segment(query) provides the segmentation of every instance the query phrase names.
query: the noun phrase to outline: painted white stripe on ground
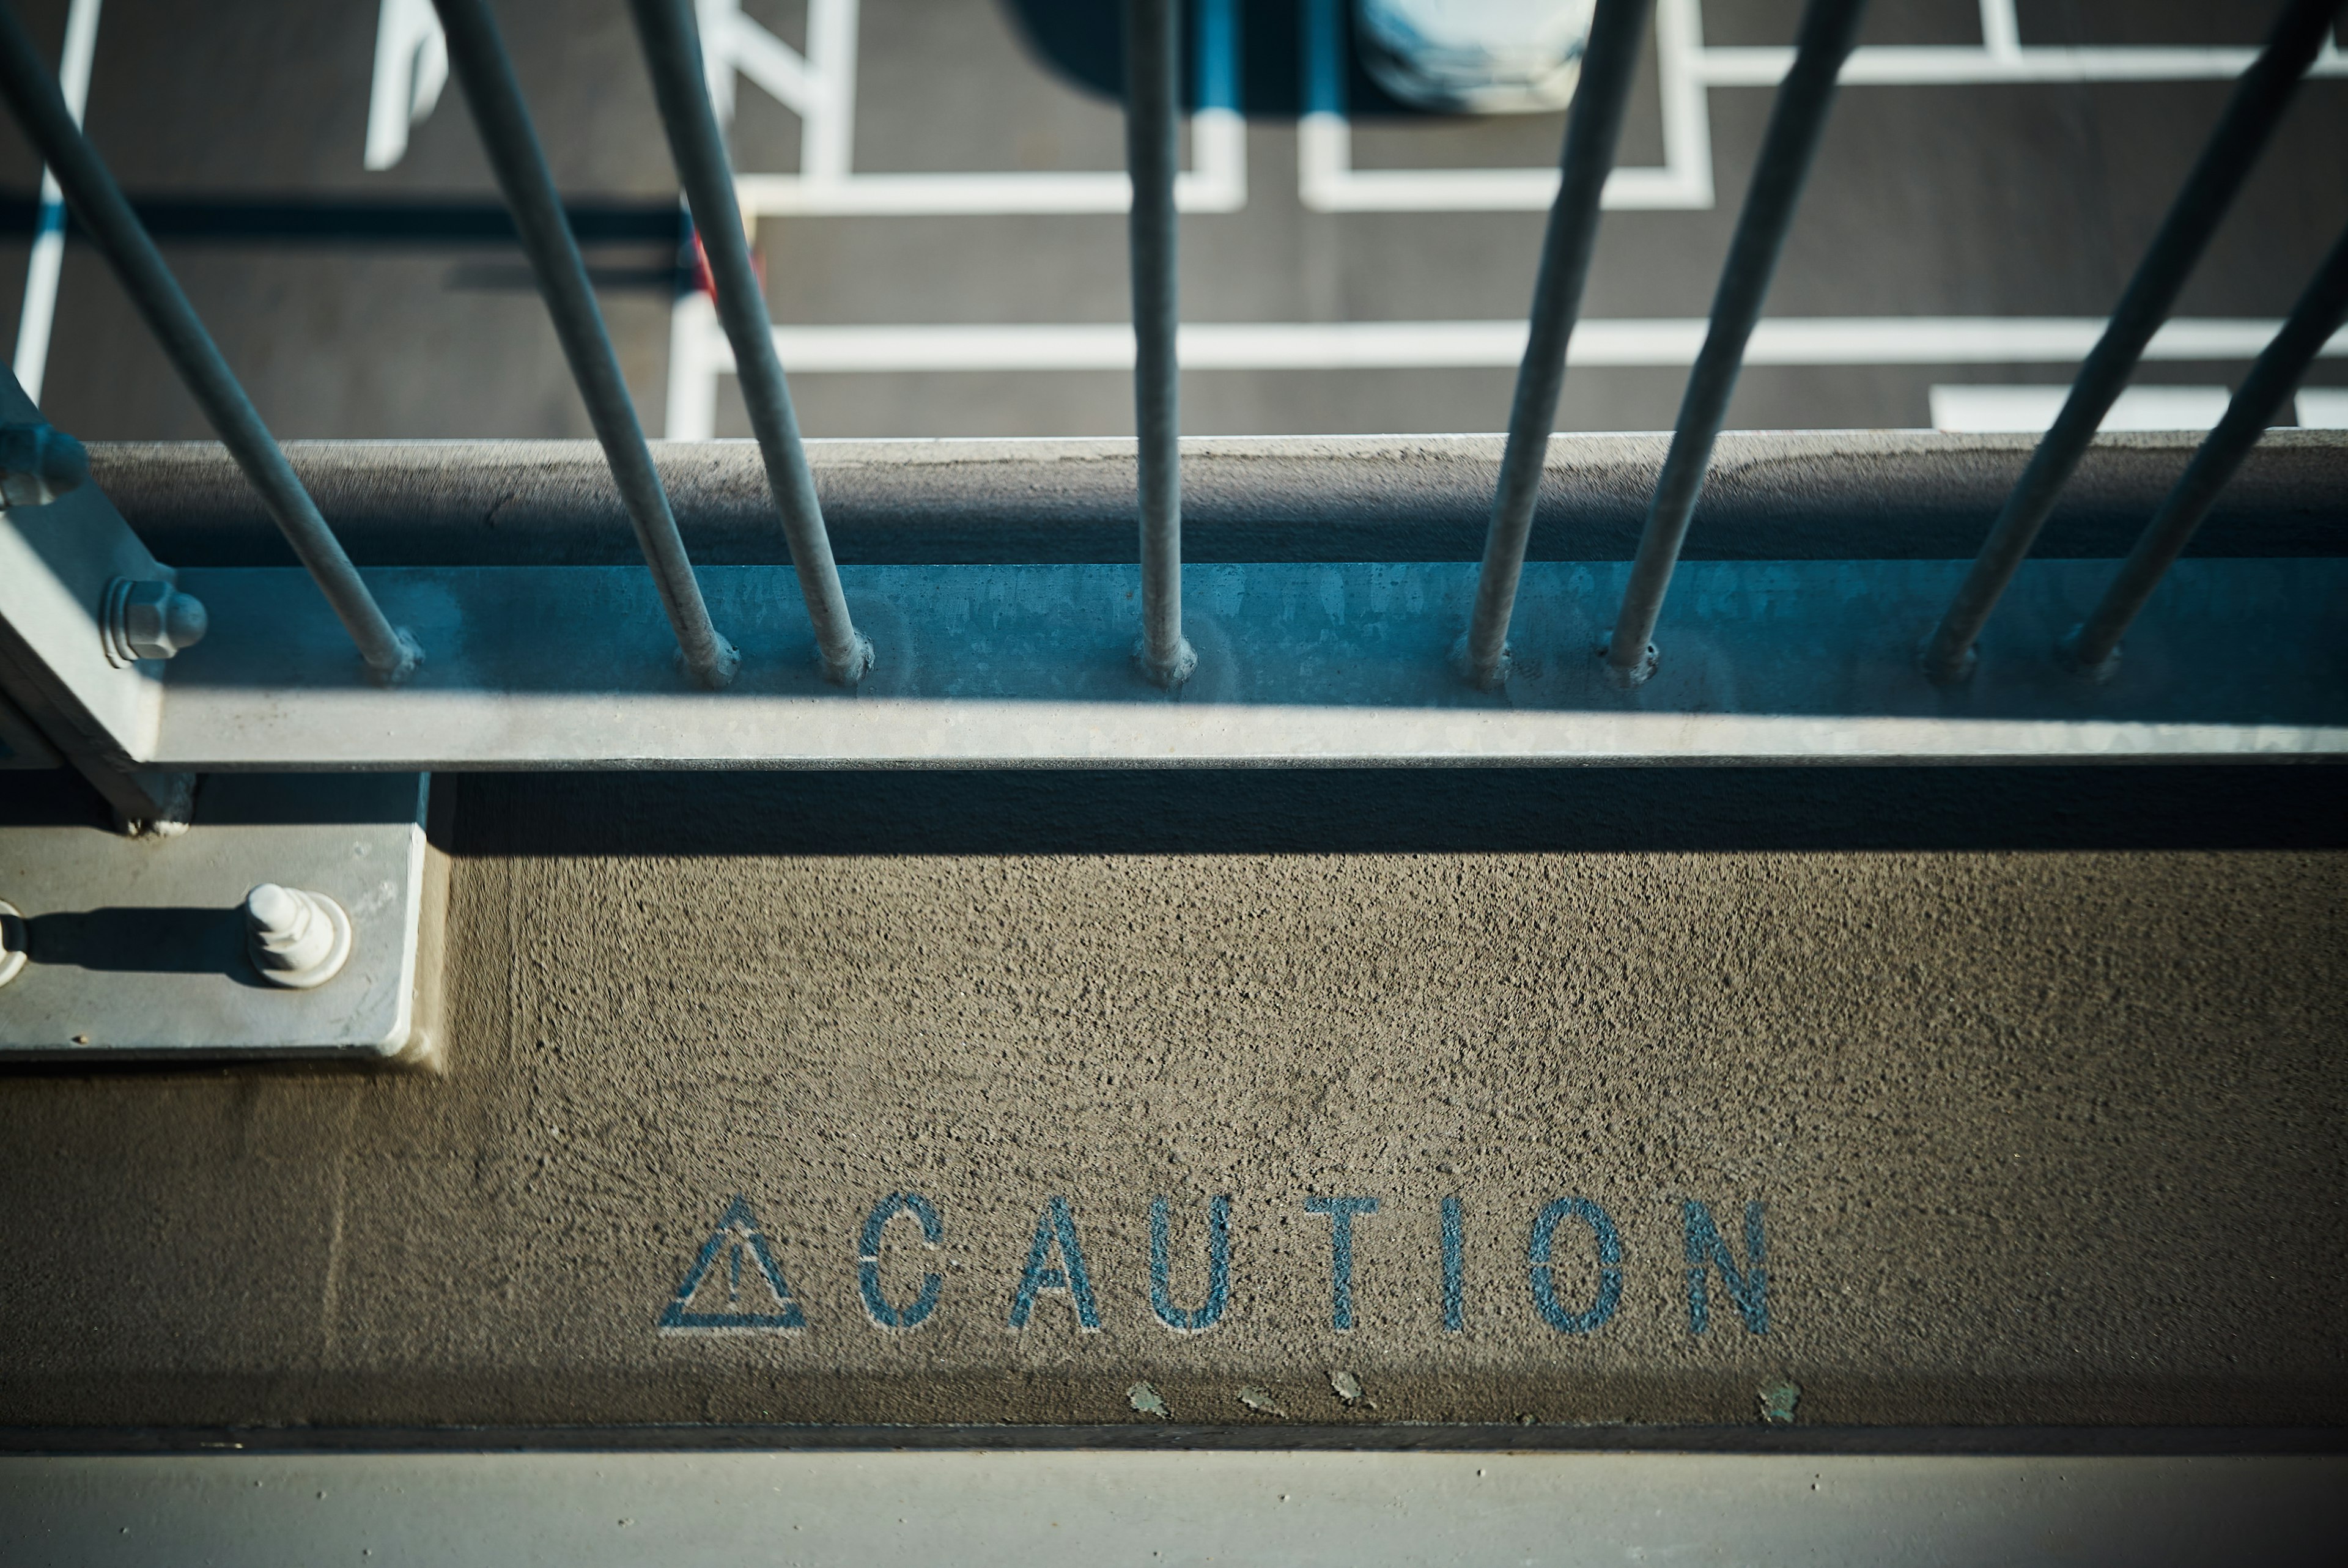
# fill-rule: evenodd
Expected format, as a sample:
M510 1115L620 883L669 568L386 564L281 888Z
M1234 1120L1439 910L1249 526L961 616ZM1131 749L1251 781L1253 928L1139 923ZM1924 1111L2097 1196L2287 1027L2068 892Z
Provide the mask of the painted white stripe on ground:
M778 326L775 341L788 368L794 373L1126 370L1133 361L1132 328L1122 323L1084 323ZM1186 370L1350 369L1517 366L1527 333L1522 321L1190 323L1181 326L1178 349ZM2098 318L1784 318L1759 323L1745 363L1762 365L2068 364L2085 357L2105 328ZM1574 332L1569 363L1591 367L1682 367L1692 364L1707 327L1701 318L1584 321ZM2274 320L2188 319L2171 321L2157 334L2144 357L2155 361L2227 361L2252 359L2280 326ZM729 372L733 361L712 319L700 331L708 343L691 356L701 364ZM2327 344L2326 356L2348 356L2348 331Z
M2069 393L2067 384L1935 384L1929 389L1932 427L1943 430L1972 432L2043 432L2052 425ZM2122 393L2098 427L2103 430L2209 430L2224 414L2232 395L2225 386L2148 386L2129 388Z
M2305 389L2298 394L2295 411L2300 425L2304 427L2335 429L2348 429L2348 389Z
M1130 205L1130 179L1120 170L898 174L845 173L823 178L797 174L746 174L736 177L737 196L746 215L882 215L1123 214ZM1233 212L1246 206L1245 128L1242 115L1228 110L1203 109L1190 117L1195 168L1177 174L1177 208L1187 212Z
M1851 53L1838 78L1844 86L1963 86L2227 80L2239 76L2257 56L2254 49L2182 46L2027 46L2023 44L2013 0L1981 0L1982 46L1863 46ZM1602 195L1607 209L1701 210L1715 204L1706 95L1714 87L1774 87L1792 67L1792 47L1704 46L1700 0L1661 0L1654 17L1664 157L1661 166L1616 168ZM1298 140L1300 201L1310 210L1330 211L1540 210L1552 203L1559 178L1555 168L1357 169L1351 166L1351 131L1339 113L1306 115ZM2348 59L2328 40L2311 70L2312 77L2348 77Z
M743 173L736 178L737 196L747 221L767 215L891 215L1122 214L1130 205L1130 182L1123 170L860 173L852 169L859 0L817 0L809 13L808 53L804 59L738 13L738 0L703 0L726 12L736 68L803 117L801 170L796 173ZM1193 169L1177 175L1177 209L1192 212L1234 212L1246 206L1245 118L1230 108L1207 108L1190 116ZM786 56L801 75L783 75Z
M65 210L61 190L52 173L43 169L39 222L29 261L13 363L14 374L28 397L37 405L45 380L65 242ZM91 74L101 0L71 0L58 72L60 92L77 125L83 119Z
M446 40L429 0L381 0L362 166L376 172L396 167L405 156L412 126L430 115L449 76Z

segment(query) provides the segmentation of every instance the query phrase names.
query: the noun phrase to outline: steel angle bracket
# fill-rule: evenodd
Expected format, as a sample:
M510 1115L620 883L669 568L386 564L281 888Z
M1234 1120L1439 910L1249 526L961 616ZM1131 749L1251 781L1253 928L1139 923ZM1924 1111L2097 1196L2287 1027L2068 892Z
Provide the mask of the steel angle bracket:
M157 560L88 476L77 444L51 430L13 377L0 373L0 766L50 765L67 761L87 777L127 825L174 831L187 823L194 780L184 772L155 769L135 760L151 752L160 723L163 688L160 670L172 645L143 642L136 652L121 634L128 600L134 593L149 605L193 603L177 595L178 573ZM202 635L200 606L193 634Z
M329 775L221 774L204 780L196 823L179 835L127 837L99 823L0 804L0 1061L61 1058L78 1061L272 1056L436 1062L438 932L447 877L423 831L427 776L412 773ZM320 916L320 960L295 973L254 938L247 895L264 884L291 891Z

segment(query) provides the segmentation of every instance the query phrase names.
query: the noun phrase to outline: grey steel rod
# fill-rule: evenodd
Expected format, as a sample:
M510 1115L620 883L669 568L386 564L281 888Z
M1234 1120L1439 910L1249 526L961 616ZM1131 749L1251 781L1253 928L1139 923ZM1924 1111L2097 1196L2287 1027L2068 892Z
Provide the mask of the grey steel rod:
M1938 682L1962 681L1975 664L1974 644L1996 603L2032 548L2062 489L2158 328L2323 42L2342 0L2291 0L2272 29L2266 46L2240 79L2218 125L2146 252L2096 345L2083 364L2063 407L2011 492L1975 560L1923 651L1925 672Z
M1599 0L1581 65L1560 156L1560 184L1546 228L1533 296L1526 350L1520 364L1465 651L1466 672L1473 684L1489 689L1506 681L1508 634L1566 365L1567 352L1594 250L1602 191L1613 165L1640 46L1653 0Z
M414 639L390 623L296 476L97 152L66 107L54 76L8 5L0 5L0 90L56 178L76 216L88 228L159 343L379 682L396 683L410 674L423 655Z
M1653 630L1706 477L1709 460L1832 106L1840 70L1853 46L1866 0L1809 0L1799 26L1796 57L1776 97L1755 169L1716 290L1707 334L1685 389L1675 428L1650 505L1625 597L1603 655L1609 673L1622 685L1642 682L1654 669Z
M2101 677L2114 670L2122 637L2281 406L2316 357L2348 317L2348 231L2343 231L2302 294L2284 324L2258 358L2230 405L2146 528L2088 619L2065 640L2061 655L2075 667Z
M1176 179L1178 150L1179 0L1128 0L1126 14L1126 135L1132 193L1128 224L1135 343L1135 389L1138 436L1143 631L1138 656L1145 675L1162 686L1178 687L1196 668L1196 655L1182 630L1179 390Z
M530 122L509 56L486 0L433 0L447 37L449 58L519 231L567 361L602 447L690 674L706 688L723 687L732 680L740 661L736 650L715 629L644 436L544 155Z
M715 283L717 312L734 351L737 377L829 680L852 685L870 669L873 649L852 625L783 369L775 348L772 321L742 224L732 169L708 91L695 18L686 0L632 0L632 9L649 67L664 126Z

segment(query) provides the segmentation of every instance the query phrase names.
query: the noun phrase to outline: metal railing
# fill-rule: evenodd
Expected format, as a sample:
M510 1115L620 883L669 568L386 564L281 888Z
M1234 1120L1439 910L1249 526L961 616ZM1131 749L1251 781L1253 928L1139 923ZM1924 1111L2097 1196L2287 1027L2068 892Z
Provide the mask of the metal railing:
M1560 156L1562 178L1550 215L1472 606L1437 582L1451 624L1429 662L1448 695L1407 674L1365 680L1361 696L1337 693L1316 674L1243 692L1229 615L1200 648L1185 634L1174 198L1181 77L1178 0L1127 0L1126 73L1139 527L1138 668L1155 692L1187 703L1397 704L1502 720L1489 704L1533 702L1536 673L1512 661L1509 643L1566 358L1652 0L1599 0ZM1716 290L1709 330L1686 388L1607 637L1583 641L1591 670L1638 713L1713 712L1718 695L1654 695L1672 650L1654 641L1740 371L1857 35L1865 0L1808 0ZM884 624L879 653L855 625L735 200L735 186L686 0L631 0L663 123L702 245L824 680L875 698L968 698L969 686L891 684L914 660L886 640L931 641L902 602L866 611ZM2341 0L2291 0L2227 108L2113 316L1923 647L1921 675L1948 690L1972 675L1975 645L2108 411L2325 40ZM707 689L733 683L742 658L719 629L638 419L487 0L435 0L460 80L688 673ZM378 604L213 346L14 15L0 5L0 90L379 682L396 683L416 671L423 650ZM2113 673L2120 642L2283 400L2348 313L2348 238L2343 238L2088 617L2044 658L2085 692ZM1577 674L1551 672L1541 702L1588 712L1606 700ZM2285 751L2348 751L2348 731L2328 708ZM897 580L965 616L982 598L963 584L909 577ZM388 765L389 755L314 747L285 758L289 765ZM1086 671L1055 676L1070 700L1131 702ZM473 614L523 614L519 589L471 586ZM1082 761L1080 722L1020 757ZM765 616L770 577L733 593L733 616ZM137 767L155 755L108 729L110 765ZM2096 718L2041 692L2035 718ZM1440 724L1402 750L1423 760L1443 754ZM1457 755L1518 754L1458 731ZM1550 749L1566 759L1622 753L1558 741ZM550 752L518 742L507 761L545 760ZM458 678L485 692L507 677L474 671ZM942 759L998 755L947 746L922 754ZM1938 589L1902 579L1900 603ZM1357 661L1397 644L1348 644ZM1811 738L1806 755L1835 754L1832 738ZM1349 740L1333 754L1386 754ZM1093 588L1056 579L1045 596ZM1167 747L1175 761L1221 753ZM1056 659L1093 659L1056 642ZM1032 697L1014 681L994 695ZM1911 692L1909 717L1933 711ZM1146 737L1123 760L1153 755ZM615 657L609 637L588 657ZM1899 661L1916 672L1912 640Z
M1924 652L1927 671L1936 681L1960 680L1972 670L1974 642L2054 507L2057 496L2186 281L2328 34L2341 0L2290 0L2259 57L2240 82L2218 126L2132 278L2100 342L2082 366L2064 407L2040 446Z

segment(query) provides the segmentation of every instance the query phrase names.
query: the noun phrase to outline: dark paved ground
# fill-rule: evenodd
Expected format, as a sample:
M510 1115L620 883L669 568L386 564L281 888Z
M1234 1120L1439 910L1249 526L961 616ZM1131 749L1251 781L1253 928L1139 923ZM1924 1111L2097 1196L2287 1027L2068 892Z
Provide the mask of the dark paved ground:
M109 0L101 24L88 123L128 189L181 204L170 256L269 419L286 436L583 436L587 427L513 250L447 239L450 225L479 221L494 191L453 86L393 170L362 169L375 8L254 0L205 7ZM2225 96L2223 83L1851 87L1838 108L1770 308L1778 315L2097 315L2106 310ZM1186 220L1183 298L1194 321L1505 319L1524 311L1542 216L1528 212L1339 214L1307 211L1296 198L1294 9L1248 6L1249 200L1243 211ZM868 0L861 25L855 163L860 172L1118 168L1122 152L1116 108L1044 53L1098 63L1080 8L1027 0L1017 15L990 0ZM1121 218L1008 216L774 218L760 230L778 319L804 323L1121 321L1126 306ZM573 199L641 237L592 246L606 311L650 427L663 420L675 251L658 236L674 188L622 5L502 5L499 10L561 182ZM2183 299L2190 315L2280 316L2348 210L2336 149L2348 135L2348 84L2311 84ZM808 430L818 436L1097 435L1130 429L1125 378L1113 372L807 374L797 384ZM1504 424L1509 370L1194 372L1186 384L1185 426L1197 434L1487 430ZM1719 87L1708 95L1719 199L1709 211L1615 211L1606 220L1586 302L1591 318L1702 315L1769 102L1766 90ZM60 423L93 438L200 436L203 429L94 257L77 251L66 272L47 405ZM2059 382L2060 366L1756 367L1746 375L1730 420L1753 426L1919 425L1934 381ZM1369 112L1355 126L1357 168L1534 166L1553 161L1562 117L1453 121ZM2272 5L2024 4L2025 43L2243 44L2257 39ZM1667 368L1577 372L1559 414L1562 428L1660 428L1672 423L1684 373ZM1870 42L1964 44L1979 38L1976 8L1959 0L1885 0L1869 26ZM796 168L798 120L745 83L736 138L746 171ZM1701 15L1711 44L1782 43L1797 9L1784 0L1707 0ZM1662 149L1653 84L1634 101L1624 161L1653 164ZM2158 364L2143 380L2211 385L2239 378L2241 364ZM0 136L0 185L30 198L34 169L14 136ZM749 11L793 44L805 38L798 5L753 4ZM0 321L15 303L22 249L0 244ZM64 9L53 0L26 7L36 34L55 37ZM730 383L721 400L718 433L744 433ZM2348 364L2330 362L2315 379L2348 383Z

